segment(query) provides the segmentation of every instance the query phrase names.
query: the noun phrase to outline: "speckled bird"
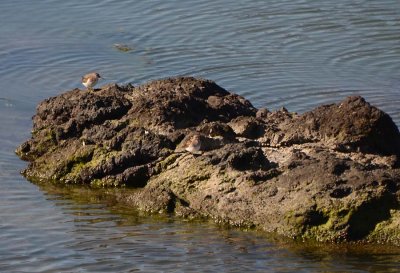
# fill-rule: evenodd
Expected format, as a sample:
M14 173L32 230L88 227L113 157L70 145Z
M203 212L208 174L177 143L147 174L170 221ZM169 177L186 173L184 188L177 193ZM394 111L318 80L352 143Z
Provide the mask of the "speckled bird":
M83 76L81 81L83 85L87 88L88 91L93 91L93 88L97 83L100 78L102 78L98 73L94 72L92 73L90 73Z
M201 142L200 135L196 135L198 134L194 135L185 143L185 150L191 153L195 153L195 154L200 152L201 148Z

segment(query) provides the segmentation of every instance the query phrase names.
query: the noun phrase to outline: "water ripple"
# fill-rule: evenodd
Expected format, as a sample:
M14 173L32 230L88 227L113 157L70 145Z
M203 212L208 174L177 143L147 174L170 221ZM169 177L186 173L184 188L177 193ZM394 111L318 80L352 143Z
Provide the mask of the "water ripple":
M33 114L37 103L43 99L69 89L81 86L79 77L89 71L99 71L106 79L102 83L115 82L140 84L156 78L178 75L192 75L212 79L225 88L245 96L257 107L266 107L272 110L285 106L291 111L306 112L323 103L335 103L350 95L363 95L369 102L390 114L396 123L400 125L400 22L400 2L396 0L318 1L213 1L160 1L98 0L76 1L47 0L41 1L5 0L0 3L2 14L0 54L0 187L0 272L127 272L137 271L154 272L226 272L263 272L267 271L286 272L398 272L399 250L373 248L362 251L342 246L334 247L319 246L308 248L266 238L255 232L223 229L207 223L189 223L168 217L146 216L126 208L117 207L92 196L83 189L74 191L38 187L25 181L18 172L26 166L14 154L15 148L29 136ZM129 45L133 49L128 52L118 51L112 46L117 43Z

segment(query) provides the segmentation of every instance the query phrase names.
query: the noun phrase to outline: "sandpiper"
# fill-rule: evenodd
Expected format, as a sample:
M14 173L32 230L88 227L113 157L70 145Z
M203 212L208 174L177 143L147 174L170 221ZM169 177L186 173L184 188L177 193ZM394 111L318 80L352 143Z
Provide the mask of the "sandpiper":
M82 84L86 87L88 91L93 91L93 88L97 83L100 78L102 78L98 73L95 72L87 74L82 77Z
M202 152L200 151L201 147L201 140L200 135L196 135L198 134L194 135L187 141L185 149L187 151L194 154L198 154Z

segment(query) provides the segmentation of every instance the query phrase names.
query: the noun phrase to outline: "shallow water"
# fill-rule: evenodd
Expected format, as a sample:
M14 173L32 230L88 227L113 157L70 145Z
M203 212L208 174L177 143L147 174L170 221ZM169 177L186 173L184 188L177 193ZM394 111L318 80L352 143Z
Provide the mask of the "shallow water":
M254 232L222 228L209 223L189 223L170 217L146 216L96 200L39 187L28 182L18 174L25 164L13 154L15 147L30 135L32 116L38 101L79 86L80 75L96 69L109 82L140 84L152 79L177 75L194 75L214 80L225 88L245 96L257 107L276 109L284 106L291 111L305 112L322 103L337 102L352 94L361 95L391 115L396 124L400 125L400 5L399 0L315 1L242 1L238 4L231 1L135 1L97 0L77 1L45 0L41 1L1 0L0 5L0 262L0 272L132 272L136 271L217 272L269 271L284 272L400 272L400 250L396 248L361 248L346 246L307 246L279 241ZM115 48L113 44L124 44L133 49L125 53Z

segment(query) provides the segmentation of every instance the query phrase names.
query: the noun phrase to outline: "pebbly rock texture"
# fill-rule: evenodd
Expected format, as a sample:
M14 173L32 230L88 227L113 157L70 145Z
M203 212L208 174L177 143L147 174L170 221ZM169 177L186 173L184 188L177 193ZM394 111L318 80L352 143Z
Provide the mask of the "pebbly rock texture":
M254 227L289 237L329 242L358 241L400 244L400 132L389 116L359 97L350 97L337 104L325 105L301 115L282 109L274 112L255 108L243 97L230 93L211 81L182 77L154 81L138 87L109 85L90 93L76 89L46 100L39 104L33 120L32 138L21 145L16 152L21 158L30 162L23 174L32 181L43 183L82 184L94 187L116 187L125 188L114 195L118 200L145 211L174 213L183 217L205 217L238 226ZM198 135L201 150L191 153L185 151L194 135ZM134 192L127 188L137 188Z

